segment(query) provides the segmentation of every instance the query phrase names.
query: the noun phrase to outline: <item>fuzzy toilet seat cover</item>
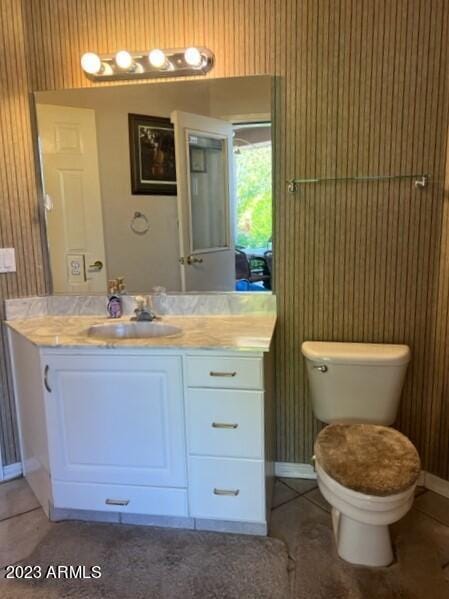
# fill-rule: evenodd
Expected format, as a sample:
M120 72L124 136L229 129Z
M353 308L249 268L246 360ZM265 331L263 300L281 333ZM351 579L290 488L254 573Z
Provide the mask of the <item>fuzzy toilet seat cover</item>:
M368 495L387 496L399 493L406 490L417 481L421 467L419 455L416 449L409 439L399 432L389 427L369 424L329 424L319 433L314 446L315 455L320 465L327 474L346 488Z

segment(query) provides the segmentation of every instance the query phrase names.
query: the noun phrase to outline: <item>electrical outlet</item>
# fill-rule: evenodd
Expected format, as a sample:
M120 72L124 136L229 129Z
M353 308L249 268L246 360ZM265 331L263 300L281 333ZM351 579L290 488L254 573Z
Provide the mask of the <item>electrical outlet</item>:
M0 273L16 272L15 248L0 248Z

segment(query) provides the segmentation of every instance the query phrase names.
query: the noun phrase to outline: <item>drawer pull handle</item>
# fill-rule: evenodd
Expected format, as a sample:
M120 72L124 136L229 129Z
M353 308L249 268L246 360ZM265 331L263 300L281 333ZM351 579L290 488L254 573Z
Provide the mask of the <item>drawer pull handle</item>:
M216 422L212 422L212 426L213 428L226 429L236 429L238 428L238 424L236 423L226 423Z
M222 496L238 496L240 491L239 489L231 490L214 488L213 492L215 495Z
M237 373L236 371L230 372L210 371L210 373L209 373L211 377L235 377Z
M105 504L107 505L118 506L126 506L129 504L130 500L128 499L109 499L109 498L105 500Z

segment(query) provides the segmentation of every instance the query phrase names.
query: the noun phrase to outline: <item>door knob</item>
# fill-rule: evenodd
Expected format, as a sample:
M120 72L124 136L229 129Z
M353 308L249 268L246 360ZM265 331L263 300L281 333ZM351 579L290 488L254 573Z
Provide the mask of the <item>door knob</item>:
M102 270L103 266L103 262L99 260L97 260L92 264L90 264L88 268L89 272L98 272Z
M203 263L203 259L195 256L190 255L190 256L180 258L179 261L182 265L192 265L196 263Z
M187 259L187 263L188 265L192 265L196 263L203 263L203 259L195 256L188 256Z

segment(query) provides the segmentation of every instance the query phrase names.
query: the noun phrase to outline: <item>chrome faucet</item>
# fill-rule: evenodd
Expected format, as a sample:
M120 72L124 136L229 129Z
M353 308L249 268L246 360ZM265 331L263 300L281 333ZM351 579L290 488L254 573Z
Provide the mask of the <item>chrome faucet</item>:
M130 318L133 321L139 321L137 322L146 321L152 321L157 318L156 314L153 311L151 303L151 296L136 296L136 300L137 306L135 310L134 309L135 316Z

